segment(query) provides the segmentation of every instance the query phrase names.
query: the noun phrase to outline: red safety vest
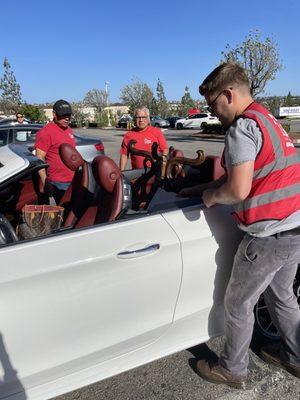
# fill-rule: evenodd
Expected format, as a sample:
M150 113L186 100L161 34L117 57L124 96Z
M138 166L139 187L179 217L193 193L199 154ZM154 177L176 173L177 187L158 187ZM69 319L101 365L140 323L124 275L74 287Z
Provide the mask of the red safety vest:
M244 112L240 117L253 119L258 125L262 133L262 146L254 164L254 172L251 190L247 198L235 206L235 211L233 214L239 222L245 225L249 225L258 221L271 220L281 220L287 217L296 211L300 209L300 158L293 144L288 135L272 114L260 104L253 102Z

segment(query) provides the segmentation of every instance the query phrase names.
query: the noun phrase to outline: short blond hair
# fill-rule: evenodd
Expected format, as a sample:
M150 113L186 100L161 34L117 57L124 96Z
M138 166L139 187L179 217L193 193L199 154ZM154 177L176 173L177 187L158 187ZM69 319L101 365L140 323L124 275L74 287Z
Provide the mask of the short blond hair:
M225 62L221 64L212 71L204 80L199 87L199 93L204 96L207 95L211 96L216 94L226 88L230 86L236 88L241 86L248 89L250 94L250 85L248 77L245 70L239 63L230 61L231 62Z

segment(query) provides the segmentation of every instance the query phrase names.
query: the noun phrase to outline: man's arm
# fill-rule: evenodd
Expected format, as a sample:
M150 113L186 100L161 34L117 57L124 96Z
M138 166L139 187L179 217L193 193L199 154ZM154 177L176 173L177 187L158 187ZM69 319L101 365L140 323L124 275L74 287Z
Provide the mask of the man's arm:
M178 194L179 196L186 197L198 197L202 195L203 191L208 189L217 188L224 184L226 180L226 175L224 174L218 179L210 182L197 185L192 187L188 187L181 190Z
M243 200L249 195L252 185L254 166L254 161L247 161L247 162L234 166L228 168L228 174L227 179L223 185L216 189L209 189L203 192L203 201L206 206L210 207L216 204L226 204L230 205L238 203Z
M42 182L42 186L44 189L45 181L47 176L46 174L46 170L44 169L42 169L38 171L38 173ZM36 148L36 156L43 161L45 161L46 153L40 149Z
M125 170L127 164L128 158L129 157L125 154L121 154L120 158L119 165L121 171Z

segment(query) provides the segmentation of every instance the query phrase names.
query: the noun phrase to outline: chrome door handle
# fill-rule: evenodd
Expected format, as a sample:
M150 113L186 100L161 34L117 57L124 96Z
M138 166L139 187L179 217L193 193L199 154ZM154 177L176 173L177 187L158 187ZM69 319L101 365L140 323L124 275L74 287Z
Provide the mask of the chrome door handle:
M153 253L158 250L159 250L160 246L161 245L157 243L157 244L150 245L146 247L139 249L138 249L131 251L127 251L121 252L117 254L118 258L128 259L140 257L144 255L147 255Z

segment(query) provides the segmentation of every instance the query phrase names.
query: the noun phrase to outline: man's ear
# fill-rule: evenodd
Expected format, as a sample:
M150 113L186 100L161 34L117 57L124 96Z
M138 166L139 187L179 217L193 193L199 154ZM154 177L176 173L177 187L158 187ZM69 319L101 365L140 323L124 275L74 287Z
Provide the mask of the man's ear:
M229 104L231 104L233 100L233 94L232 89L226 89L225 88L224 93L226 96Z

